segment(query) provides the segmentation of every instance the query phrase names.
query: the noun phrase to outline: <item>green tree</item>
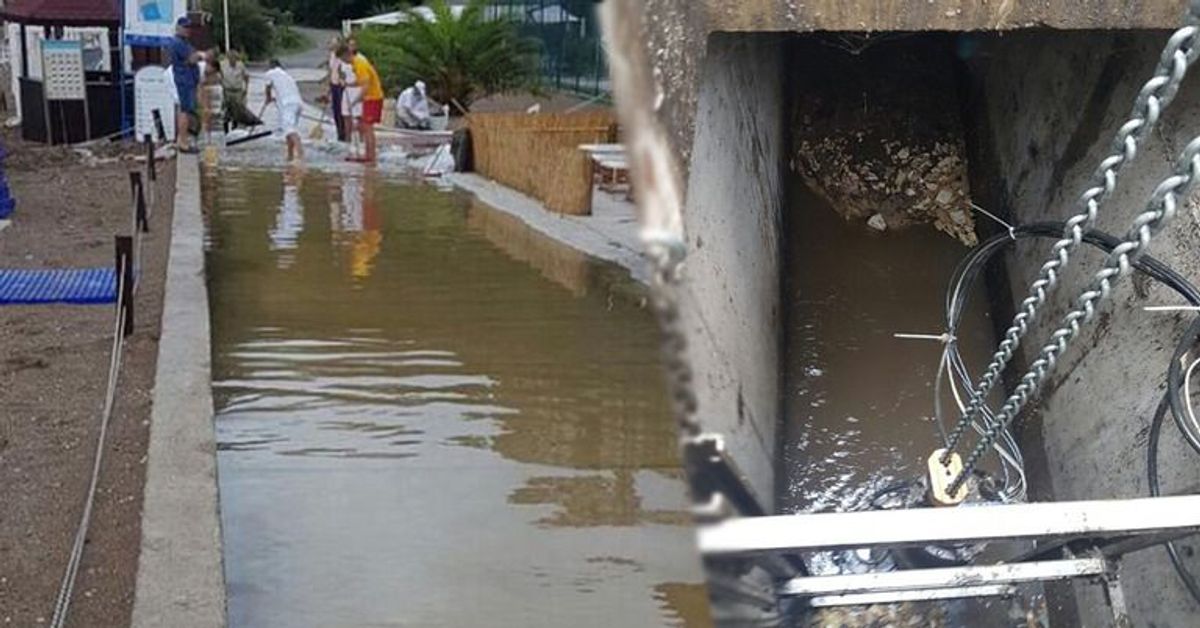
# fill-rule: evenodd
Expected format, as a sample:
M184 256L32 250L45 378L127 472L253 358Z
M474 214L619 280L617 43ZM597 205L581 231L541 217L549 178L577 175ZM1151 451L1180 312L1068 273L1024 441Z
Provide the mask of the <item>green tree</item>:
M297 17L299 23L310 26L329 28L339 28L342 19L351 19L364 17L389 10L400 3L389 0L263 0L264 6L284 12L288 12Z
M275 28L272 18L257 0L229 0L229 19L231 27L230 34L231 44L234 49L240 50L251 58L262 59L272 52L275 34ZM221 0L203 0L203 9L213 15L212 33L214 42L223 42L224 24L224 13Z
M241 51L252 59L264 59L274 53L302 48L309 43L300 33L291 28L293 21L291 13L271 8L266 8L257 0L229 0L230 42L233 48ZM224 12L221 0L203 0L202 8L213 16L212 30L213 40L219 47L223 46L224 28Z
M442 0L427 3L433 14L431 20L409 9L406 21L390 27L371 26L357 34L360 49L377 65L386 88L392 90L420 79L427 83L430 96L439 103L458 102L464 109L483 96L511 89L535 87L538 75L538 42L520 36L514 22L506 18L488 17L486 10L489 0L469 0L458 15Z

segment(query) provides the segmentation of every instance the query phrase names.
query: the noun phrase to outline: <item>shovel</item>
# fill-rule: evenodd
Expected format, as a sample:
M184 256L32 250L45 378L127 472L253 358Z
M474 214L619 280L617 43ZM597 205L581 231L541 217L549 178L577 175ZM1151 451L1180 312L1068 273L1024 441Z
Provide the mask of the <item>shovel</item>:
M232 146L244 143L265 137L271 135L270 129L256 132L251 132L245 137L226 142L226 146ZM260 121L265 112L266 107L270 103L264 102L257 116Z

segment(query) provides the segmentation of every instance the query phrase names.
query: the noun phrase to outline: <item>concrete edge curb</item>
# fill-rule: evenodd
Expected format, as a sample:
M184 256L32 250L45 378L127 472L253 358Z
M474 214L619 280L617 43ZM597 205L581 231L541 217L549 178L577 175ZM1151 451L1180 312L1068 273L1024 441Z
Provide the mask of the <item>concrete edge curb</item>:
M180 155L177 161L176 193L151 420L136 591L131 625L135 628L170 626L181 628L222 628L226 621L212 398L209 313L205 279L199 167L196 156Z
M640 243L636 239L636 228L632 229L632 239L622 242L603 230L587 224L580 217L566 216L548 210L539 201L478 174L455 172L445 178L457 188L474 195L478 200L495 209L516 217L536 232L577 250L589 256L624 268L635 281L648 286L650 279L648 265L642 256Z

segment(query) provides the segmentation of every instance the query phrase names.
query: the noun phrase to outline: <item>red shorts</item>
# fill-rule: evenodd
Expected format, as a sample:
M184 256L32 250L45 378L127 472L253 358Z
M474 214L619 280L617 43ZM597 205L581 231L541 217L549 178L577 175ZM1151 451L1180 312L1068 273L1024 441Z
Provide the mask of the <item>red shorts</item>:
M383 100L364 100L362 108L362 122L366 124L379 124L382 119Z

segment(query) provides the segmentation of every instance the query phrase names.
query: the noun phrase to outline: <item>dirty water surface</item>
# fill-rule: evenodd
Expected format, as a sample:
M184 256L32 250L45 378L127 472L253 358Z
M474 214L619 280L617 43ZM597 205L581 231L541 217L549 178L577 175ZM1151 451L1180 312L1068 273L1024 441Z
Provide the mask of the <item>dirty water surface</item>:
M795 184L786 220L789 248L785 290L786 330L785 410L782 479L778 496L781 509L788 512L846 511L861 507L875 491L897 481L921 476L927 456L942 443L933 416L934 386L943 345L936 340L896 338L896 333L938 335L945 331L945 295L953 270L969 249L927 225L878 233L859 220L847 221L801 184ZM968 363L975 367L991 355L993 335L986 294L980 290L971 297L958 334L958 343ZM948 393L943 401L948 425L958 418Z
M778 509L787 513L868 510L900 482L920 479L927 456L942 443L933 416L934 386L943 345L939 341L896 338L897 333L939 335L945 330L945 295L953 270L968 250L959 242L927 225L878 233L859 220L846 220L800 183L794 181L784 222L788 241L784 292L786 353L783 436L777 492ZM999 599L846 608L818 614L811 625L875 626L897 625L995 627L1020 624L1043 613L1036 591L1010 602ZM957 337L965 359L977 371L994 347L987 296L981 287L971 298ZM808 564L813 573L842 573L894 568L900 557L846 552L809 555ZM952 400L944 390L947 423L957 420ZM987 456L980 467L997 474L994 455Z
M330 174L209 168L204 182L219 476L230 626L708 626L703 579L685 511L685 493L657 360L657 334L640 288L622 274L530 231L515 219L455 193L366 173Z

